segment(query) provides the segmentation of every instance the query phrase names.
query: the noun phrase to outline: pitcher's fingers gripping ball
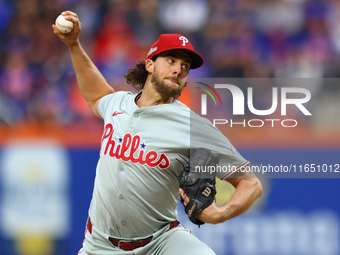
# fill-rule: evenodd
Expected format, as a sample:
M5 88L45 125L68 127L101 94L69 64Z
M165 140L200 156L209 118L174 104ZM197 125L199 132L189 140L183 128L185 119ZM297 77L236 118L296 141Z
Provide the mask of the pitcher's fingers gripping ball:
M185 161L186 164L184 164L179 160L183 165L183 169L180 175L178 176L179 186L183 189L185 194L189 197L189 202L185 206L183 199L181 201L185 207L185 211L189 218L191 222L197 225L201 225L205 223L196 218L199 213L214 202L216 193L216 175L208 172L204 174L201 172L197 171L197 169L204 169L204 167L215 166L218 164L219 160L218 155L205 148L200 148L191 150L191 155L190 162Z
M73 22L65 19L66 18L62 15L59 15L56 20L55 23L56 26L60 32L65 34L71 32L73 30L74 26Z

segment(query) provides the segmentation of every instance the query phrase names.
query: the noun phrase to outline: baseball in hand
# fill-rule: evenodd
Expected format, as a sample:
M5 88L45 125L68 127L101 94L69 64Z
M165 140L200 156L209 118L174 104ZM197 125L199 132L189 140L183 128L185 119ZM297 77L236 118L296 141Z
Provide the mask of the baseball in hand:
M56 26L61 33L68 33L72 31L74 26L73 22L65 19L63 15L59 15L56 20L55 23Z

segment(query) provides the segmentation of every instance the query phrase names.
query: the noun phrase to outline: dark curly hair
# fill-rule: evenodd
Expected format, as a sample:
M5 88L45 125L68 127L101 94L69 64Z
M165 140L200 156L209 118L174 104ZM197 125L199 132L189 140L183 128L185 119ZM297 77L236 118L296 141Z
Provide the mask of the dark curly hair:
M145 61L143 60L139 60L137 64L133 68L129 68L127 72L124 76L126 79L127 83L131 85L137 92L141 91L144 87L147 77L149 73L148 72L145 68Z
M136 67L130 68L129 68L127 72L124 76L125 77L128 84L129 84L138 92L142 90L143 90L147 77L149 73L148 72L145 68L145 61L141 59L140 59L135 66ZM154 61L157 59L158 55L157 55L153 57L150 59Z

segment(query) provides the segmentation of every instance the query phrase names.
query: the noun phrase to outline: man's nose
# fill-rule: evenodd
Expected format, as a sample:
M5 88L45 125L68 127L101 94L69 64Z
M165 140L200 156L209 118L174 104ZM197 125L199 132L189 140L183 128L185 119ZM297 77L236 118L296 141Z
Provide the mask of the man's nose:
M179 63L177 63L173 65L172 68L172 74L179 75L181 74L181 64Z

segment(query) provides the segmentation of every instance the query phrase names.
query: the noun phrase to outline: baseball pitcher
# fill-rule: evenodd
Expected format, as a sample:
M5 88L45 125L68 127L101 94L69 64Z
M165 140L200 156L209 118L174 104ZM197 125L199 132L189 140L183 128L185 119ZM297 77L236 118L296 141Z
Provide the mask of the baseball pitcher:
M68 47L73 63L81 93L96 116L103 119L103 131L101 142L100 158L97 165L95 183L86 226L85 239L79 254L83 255L190 254L215 254L212 249L199 240L179 223L177 212L177 202L180 196L190 220L197 225L222 223L247 211L262 192L261 184L255 176L244 176L239 170L248 168L249 162L237 153L227 138L207 120L195 114L177 99L185 85L190 69L199 68L204 62L202 56L196 52L187 38L177 34L163 34L151 47L145 59L138 62L135 67L128 70L125 76L127 83L140 91L136 94L122 91L115 92L84 51L79 40L81 29L81 23L76 13L67 10L62 16L75 24L71 33L63 34L52 24L53 31ZM219 208L213 201L216 193L215 178L226 180L235 187L235 191L225 204ZM234 166L230 172L220 172L215 176L204 176L193 172L197 166L213 166L217 164Z

